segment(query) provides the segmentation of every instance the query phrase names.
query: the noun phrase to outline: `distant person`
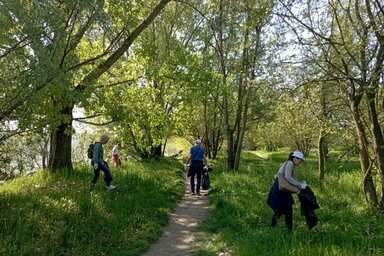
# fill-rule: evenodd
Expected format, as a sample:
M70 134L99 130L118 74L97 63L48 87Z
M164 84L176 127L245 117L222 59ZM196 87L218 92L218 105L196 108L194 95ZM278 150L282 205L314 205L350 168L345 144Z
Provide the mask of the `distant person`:
M268 196L267 204L271 207L274 212L272 219L271 226L274 227L276 226L281 215L285 215L285 223L288 230L292 230L293 224L293 207L294 201L290 192L284 192L279 190L278 178L276 177ZM294 175L295 166L299 166L304 159L304 154L299 151L295 151L289 154L288 160L283 163L280 167L276 175L282 174L289 183L298 188L297 192L301 189L306 189L307 185L305 181L299 181Z
M115 167L118 168L121 166L121 161L119 153L119 151L121 148L121 143L117 143L113 148L112 153L112 158L115 163Z
M207 168L207 164L206 153L205 149L201 147L202 143L200 139L197 139L194 146L190 148L190 155L186 163L186 165L190 165L188 175L189 173L190 181L191 195L196 195L200 196L201 180L202 173L205 167L206 170ZM195 185L195 175L196 177L196 188Z
M91 162L92 167L93 165L94 172L94 176L92 182L91 180L90 190L92 191L99 177L100 173L100 171L104 172L104 180L106 184L106 189L111 190L115 188L115 187L112 183L112 177L111 172L108 165L104 160L104 154L103 145L107 143L109 139L109 135L104 134L100 136L100 140L94 144L93 149L93 154Z

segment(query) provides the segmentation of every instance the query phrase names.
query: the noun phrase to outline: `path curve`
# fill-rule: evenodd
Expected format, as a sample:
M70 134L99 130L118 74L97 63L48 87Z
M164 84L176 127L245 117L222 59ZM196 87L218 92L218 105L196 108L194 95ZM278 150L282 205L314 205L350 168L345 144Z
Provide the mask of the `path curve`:
M202 196L190 195L189 180L185 176L185 192L181 200L177 205L175 211L171 215L169 223L164 229L163 234L158 241L153 244L147 253L142 256L184 256L191 255L195 250L195 234L200 223L206 218L208 211L208 204L207 191L203 190L201 192Z

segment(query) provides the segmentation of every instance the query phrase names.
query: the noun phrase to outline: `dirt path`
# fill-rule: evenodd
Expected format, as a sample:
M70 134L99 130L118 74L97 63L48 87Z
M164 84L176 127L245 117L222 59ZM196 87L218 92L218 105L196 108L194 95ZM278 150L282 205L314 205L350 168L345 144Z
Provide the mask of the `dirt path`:
M146 256L184 256L191 255L191 253L195 251L195 233L199 224L205 219L208 211L208 199L206 195L207 191L201 191L202 196L190 195L189 182L187 178L185 178L185 193L182 199L178 204L174 212L171 216L169 224L165 227L163 235L157 242L153 244L148 252L143 255Z

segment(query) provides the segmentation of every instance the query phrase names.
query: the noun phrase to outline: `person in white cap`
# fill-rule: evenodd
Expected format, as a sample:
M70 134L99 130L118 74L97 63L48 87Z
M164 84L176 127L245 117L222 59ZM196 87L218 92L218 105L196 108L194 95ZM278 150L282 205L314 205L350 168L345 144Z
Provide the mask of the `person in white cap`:
M292 230L293 222L293 207L294 201L290 192L284 192L279 190L278 179L276 178L273 184L269 193L268 198L267 204L271 207L274 212L272 219L271 226L274 227L276 226L281 215L285 215L285 220L286 226L288 230ZM304 189L308 186L305 181L299 181L294 175L294 171L295 167L300 165L303 160L304 162L304 154L299 151L295 151L290 153L288 160L283 163L280 167L276 175L283 174L286 180L291 184L295 186L299 189Z
M187 166L191 163L190 167L188 174L190 178L190 182L191 194L194 195L196 191L196 195L200 196L201 180L202 173L205 167L206 168L207 168L207 164L206 153L205 149L201 147L202 141L199 139L197 139L194 146L190 148L190 155L186 163ZM197 179L196 184L196 190L195 187L195 174Z

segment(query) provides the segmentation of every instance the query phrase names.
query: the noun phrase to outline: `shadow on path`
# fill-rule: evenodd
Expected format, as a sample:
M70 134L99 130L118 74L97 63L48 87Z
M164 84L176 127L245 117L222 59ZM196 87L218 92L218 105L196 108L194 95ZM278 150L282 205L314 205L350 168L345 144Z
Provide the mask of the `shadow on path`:
M190 195L189 182L188 178L185 177L185 193L181 200L177 205L175 212L171 215L169 223L164 229L163 234L157 242L153 244L148 252L143 255L146 256L182 256L191 255L191 253L195 251L195 233L199 224L205 219L208 211L208 204L207 191L203 190L200 196Z

